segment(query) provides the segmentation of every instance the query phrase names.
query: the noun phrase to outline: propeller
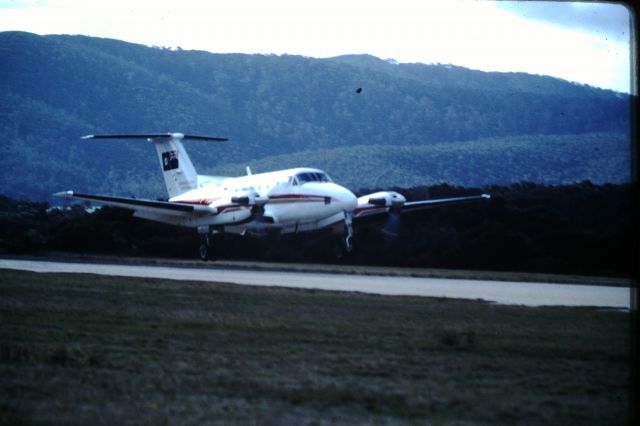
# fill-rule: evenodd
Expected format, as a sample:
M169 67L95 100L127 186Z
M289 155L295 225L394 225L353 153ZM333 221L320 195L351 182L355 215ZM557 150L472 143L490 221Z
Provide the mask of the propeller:
M383 236L388 238L395 239L399 238L400 232L400 221L401 207L394 207L389 210L387 219L384 223L381 228L381 232Z
M251 207L251 215L250 222L247 226L245 231L257 238L263 238L270 235L270 228L267 226L274 223L274 218L270 216L265 215L265 205L268 201L268 196L262 196L252 187L245 191L231 198L231 202Z
M361 202L367 203L365 205L388 208L386 220L379 229L381 233L384 237L394 239L399 237L401 225L400 218L401 213L406 200L404 196L394 191L382 191L362 197Z
M247 206L259 207L263 207L268 201L268 197L263 197L254 189L256 188L251 187L246 190L238 195L231 197L231 202Z

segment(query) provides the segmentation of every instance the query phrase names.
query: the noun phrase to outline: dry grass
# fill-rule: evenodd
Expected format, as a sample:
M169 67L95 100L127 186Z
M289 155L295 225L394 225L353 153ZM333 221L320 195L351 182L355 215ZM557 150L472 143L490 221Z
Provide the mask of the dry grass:
M45 274L0 270L0 415L4 424L421 424L627 424L629 417L630 314L625 312L570 308L524 308L456 300L382 296L273 288L257 288L219 284L63 274Z

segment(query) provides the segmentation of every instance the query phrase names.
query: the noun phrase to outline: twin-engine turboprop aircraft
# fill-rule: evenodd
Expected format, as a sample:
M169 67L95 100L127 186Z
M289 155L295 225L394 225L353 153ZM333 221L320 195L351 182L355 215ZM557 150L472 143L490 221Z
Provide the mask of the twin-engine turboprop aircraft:
M252 175L248 167L246 176L236 177L218 177L198 175L182 143L183 140L228 141L224 138L188 135L180 133L162 133L158 134L88 135L82 139L145 139L155 145L160 162L169 198L167 202L141 199L84 194L72 191L58 192L56 196L99 202L104 204L133 210L136 217L174 225L196 228L204 238L199 253L203 261L214 257L214 248L211 236L226 232L257 237L312 231L328 228L340 237L334 253L339 257L352 251L353 228L363 217L386 216L388 226L383 226L383 231L393 234L398 215L404 212L491 198L488 194L407 202L404 196L394 191L382 191L357 198L351 191L333 182L329 176L321 170L310 168L299 168Z

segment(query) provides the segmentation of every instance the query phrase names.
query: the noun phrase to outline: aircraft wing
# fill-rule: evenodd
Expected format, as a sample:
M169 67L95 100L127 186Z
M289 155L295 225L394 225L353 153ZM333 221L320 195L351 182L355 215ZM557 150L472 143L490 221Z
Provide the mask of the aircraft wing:
M137 212L143 212L174 216L192 216L200 214L216 214L217 210L204 205L197 205L173 202L157 201L142 199L85 194L69 191L64 191L54 194L55 196L98 202L103 204L133 210Z
M492 197L488 194L434 199L406 202L403 196L395 192L388 192L385 191L364 196L359 198L359 206L354 210L353 219L361 223L378 220L376 218L384 217L393 214L411 213L412 212L444 206L448 206L483 200L487 200Z
M492 197L488 194L480 194L482 195L467 196L435 199L407 202L406 202L402 208L402 212L414 211L433 208L448 205L453 205L482 200L487 200Z
M358 205L354 211L354 219L380 215L388 213L392 211L397 212L408 212L466 203L476 201L487 200L492 197L488 194L432 199L406 202L404 196L396 192L390 191L383 191L376 193L363 196L358 199Z
M357 208L353 211L353 221L363 227L372 227L379 228L384 236L395 238L399 236L400 232L400 218L402 214L444 206L448 206L483 200L487 200L492 197L488 194L434 199L406 202L405 197L398 193L393 191L383 191L376 193L363 196L358 199L359 203Z

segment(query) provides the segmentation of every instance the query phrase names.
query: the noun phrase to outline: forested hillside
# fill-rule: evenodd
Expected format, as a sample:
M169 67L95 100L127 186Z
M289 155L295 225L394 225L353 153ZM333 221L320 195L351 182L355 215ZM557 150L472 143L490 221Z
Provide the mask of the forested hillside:
M178 131L228 137L230 142L223 144L191 143L187 147L199 172L209 174L241 174L247 164L259 171L285 166L319 166L352 188L404 186L443 182L473 186L529 181L557 184L587 180L597 183L629 181L630 163L630 96L550 78L519 73L486 73L448 65L396 64L363 54L325 59L292 56L225 54L152 48L113 40L76 36L39 36L26 33L0 32L0 129L2 133L3 163L0 173L3 194L28 199L45 199L53 192L69 189L110 194L158 197L165 196L153 148L141 141L80 141L79 136L94 133Z
M482 186L523 182L535 182L547 184L568 184L581 179L601 183L621 183L629 178L629 137L623 134L605 133L604 134L519 136L494 139L487 138L453 143L439 143L421 146L390 145L365 145L308 151L266 157L251 163L252 171L257 172L300 166L314 166L327 171L335 180L352 188L381 188L389 184L406 187L445 183L462 186ZM217 167L215 171L223 176L243 173L244 162Z
M486 202L447 207L401 216L398 239L386 239L377 226L355 228L354 251L346 261L355 264L507 271L520 271L629 277L634 275L637 230L631 211L635 193L631 185L596 185L584 183L562 186L549 186L533 184L517 184L483 189L492 194L492 199ZM40 253L52 251L148 256L195 258L200 236L192 229L174 227L132 217L131 211L105 207L88 214L82 205L74 205L65 209L49 209L47 204L11 200L0 196L0 253ZM276 240L260 240L228 234L215 241L221 256L227 259L252 259L303 262L336 262L333 253L334 240L320 232L288 235ZM399 189L409 200L475 194L477 189L438 185L434 186Z

